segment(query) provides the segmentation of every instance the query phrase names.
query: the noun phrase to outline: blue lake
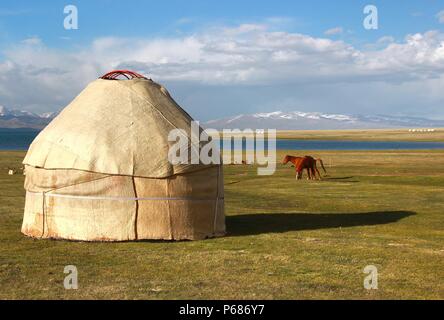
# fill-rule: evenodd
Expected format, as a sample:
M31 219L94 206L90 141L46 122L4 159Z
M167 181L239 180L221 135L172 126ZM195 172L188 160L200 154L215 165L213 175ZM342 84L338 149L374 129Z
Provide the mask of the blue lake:
M279 139L276 142L276 148L279 150L397 150L442 149L444 150L444 142L433 142L377 141L343 141L321 140L305 140ZM27 150L29 146L38 133L40 131L28 129L0 129L0 150Z
M0 129L0 150L27 150L29 146L33 140L37 135L40 131L29 129Z
M359 141L337 140L305 140L283 139L278 139L276 142L276 149L279 150L407 150L444 149L444 142L419 142L397 141ZM243 142L243 149L246 149L246 142ZM265 142L265 149L267 149L267 143ZM231 149L224 146L223 149ZM239 149L237 146L233 149ZM253 148L247 148L248 150Z

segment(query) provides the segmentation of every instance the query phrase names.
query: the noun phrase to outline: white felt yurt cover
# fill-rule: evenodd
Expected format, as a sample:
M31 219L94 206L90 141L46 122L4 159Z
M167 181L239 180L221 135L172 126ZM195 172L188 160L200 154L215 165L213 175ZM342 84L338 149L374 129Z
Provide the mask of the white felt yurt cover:
M164 87L135 73L117 71L88 85L33 141L23 162L26 169L25 188L27 192L22 232L27 235L35 237L83 240L118 241L144 239L199 239L223 235L225 231L223 192L223 177L221 165L185 164L171 164L168 160L168 151L173 142L168 142L168 134L173 129L182 129L189 134L192 119L171 97ZM120 80L115 74L131 75L128 80Z

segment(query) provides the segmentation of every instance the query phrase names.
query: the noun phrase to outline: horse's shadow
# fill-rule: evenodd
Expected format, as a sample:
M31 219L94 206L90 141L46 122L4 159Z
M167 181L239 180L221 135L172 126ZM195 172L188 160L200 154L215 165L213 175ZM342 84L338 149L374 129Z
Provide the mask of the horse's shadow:
M323 179L328 180L345 180L354 178L354 176L350 176L336 177L331 177L327 175L323 177L325 178Z
M382 211L380 212L349 213L272 213L235 215L226 217L226 223L228 232L227 236L238 236L255 235L269 233L282 233L292 231L312 230L330 228L379 225L393 223L417 213L410 211Z

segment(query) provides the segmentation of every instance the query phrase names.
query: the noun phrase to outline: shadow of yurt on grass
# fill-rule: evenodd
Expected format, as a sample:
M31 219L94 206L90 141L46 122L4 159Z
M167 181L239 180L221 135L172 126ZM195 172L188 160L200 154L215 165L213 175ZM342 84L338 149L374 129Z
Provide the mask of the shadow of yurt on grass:
M150 79L129 71L113 71L89 84L33 141L24 160L26 200L22 231L26 235L34 237L94 241L121 241L151 239L174 240L194 240L225 235L223 175L221 164L208 165L187 163L173 164L168 161L168 152L173 142L168 141L168 133L174 129L181 129L190 134L192 119L171 97L165 88Z

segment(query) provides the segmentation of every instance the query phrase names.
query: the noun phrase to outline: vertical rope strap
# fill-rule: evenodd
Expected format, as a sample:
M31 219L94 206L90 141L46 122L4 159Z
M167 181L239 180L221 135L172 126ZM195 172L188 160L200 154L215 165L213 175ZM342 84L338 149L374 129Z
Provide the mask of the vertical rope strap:
M42 231L41 238L45 237L44 236L45 230L45 214L46 200L45 193L43 190L42 195Z
M213 232L215 236L216 233L217 223L218 207L219 197L219 193L220 175L221 165L218 166L217 184L217 189L215 205L214 223L213 228Z
M170 200L167 200L168 212L169 226L170 232L170 236L172 240L173 238L173 224L171 214ZM169 180L170 179L166 179L166 187L167 195L168 199L170 197Z
M135 177L133 175L132 180L134 192L135 202L136 207L135 208L135 219L134 226L135 240L139 239L138 238L138 228L137 230L138 224L138 219L139 203L138 198L135 181Z

